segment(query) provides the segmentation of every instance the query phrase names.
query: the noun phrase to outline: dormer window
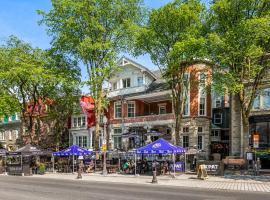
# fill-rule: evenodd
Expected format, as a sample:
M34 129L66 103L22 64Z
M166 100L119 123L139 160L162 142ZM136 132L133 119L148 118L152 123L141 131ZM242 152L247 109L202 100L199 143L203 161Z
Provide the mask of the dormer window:
M139 77L138 76L137 81L139 87L143 85L143 77Z
M129 88L130 86L130 78L125 78L127 79L122 79L122 82L123 88Z

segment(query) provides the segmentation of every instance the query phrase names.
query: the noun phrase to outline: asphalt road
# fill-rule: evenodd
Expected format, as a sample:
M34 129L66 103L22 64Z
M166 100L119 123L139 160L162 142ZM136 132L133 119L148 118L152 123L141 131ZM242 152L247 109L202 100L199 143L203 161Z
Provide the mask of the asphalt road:
M150 185L124 184L112 183L92 182L76 180L60 180L40 178L18 177L0 176L0 200L106 200L173 200L250 200L265 200L270 199L270 193L257 193L228 191L214 190L205 190L180 187L167 187L156 185Z

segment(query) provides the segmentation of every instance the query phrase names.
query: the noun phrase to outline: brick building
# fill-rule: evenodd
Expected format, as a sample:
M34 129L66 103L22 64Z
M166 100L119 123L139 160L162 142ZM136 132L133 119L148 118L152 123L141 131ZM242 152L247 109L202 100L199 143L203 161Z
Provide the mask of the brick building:
M173 113L173 109L171 97L171 91L165 81L160 77L160 73L156 71L151 71L145 67L127 58L123 57L119 62L120 70L114 73L109 80L110 88L108 95L110 101L109 110L109 141L111 149L122 149L126 150L141 146L158 138L162 137L168 140L172 140L174 133L175 118ZM210 142L209 137L212 111L211 110L211 93L207 86L209 85L211 73L210 69L204 65L197 64L188 68L186 74L190 81L188 96L181 127L180 138L182 146L188 148L196 148L203 151L208 155Z

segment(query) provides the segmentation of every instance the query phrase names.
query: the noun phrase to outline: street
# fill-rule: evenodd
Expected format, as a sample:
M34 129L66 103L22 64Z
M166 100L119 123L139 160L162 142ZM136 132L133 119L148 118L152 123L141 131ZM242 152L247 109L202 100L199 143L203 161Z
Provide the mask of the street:
M154 185L148 185L108 183L74 180L60 180L41 178L22 177L0 176L0 199L7 200L69 200L90 200L103 200L107 199L112 200L134 200L145 199L149 200L153 199L158 200L177 200L181 199L186 200L198 200L196 199L205 200L215 199L222 200L260 200L269 199L270 197L269 193L247 192L226 191L216 190L211 190L193 189L185 187L173 187Z

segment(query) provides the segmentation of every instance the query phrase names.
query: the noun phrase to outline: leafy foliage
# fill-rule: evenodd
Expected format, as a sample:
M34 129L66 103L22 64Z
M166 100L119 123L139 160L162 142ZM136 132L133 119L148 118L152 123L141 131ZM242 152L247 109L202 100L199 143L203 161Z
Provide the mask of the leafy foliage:
M61 52L81 61L86 66L89 78L87 82L90 87L90 91L95 101L96 128L95 141L95 148L98 149L99 137L99 129L100 117L104 109L108 105L102 89L103 85L110 75L117 67L117 62L118 54L128 49L131 44L129 37L132 33L129 28L132 24L141 22L143 9L141 9L141 0L52 0L53 9L46 13L42 11L38 11L43 17L41 23L47 25L49 34L53 37L52 43L54 48Z

